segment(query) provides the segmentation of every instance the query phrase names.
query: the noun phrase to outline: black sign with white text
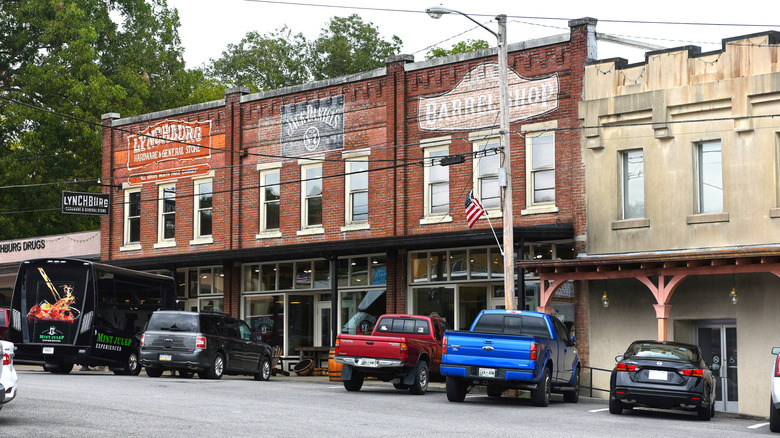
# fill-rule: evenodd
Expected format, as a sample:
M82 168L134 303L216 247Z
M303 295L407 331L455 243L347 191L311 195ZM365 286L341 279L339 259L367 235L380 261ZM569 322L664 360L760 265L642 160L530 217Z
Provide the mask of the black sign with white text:
M281 137L282 155L286 157L294 157L344 148L344 95L339 95L311 101L281 106Z
M62 213L71 214L94 215L109 215L110 201L110 194L70 192L62 191Z

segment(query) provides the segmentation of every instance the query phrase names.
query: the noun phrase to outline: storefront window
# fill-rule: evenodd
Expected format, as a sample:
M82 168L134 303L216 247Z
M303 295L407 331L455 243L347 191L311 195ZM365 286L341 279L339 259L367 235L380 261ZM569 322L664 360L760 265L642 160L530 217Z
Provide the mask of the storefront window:
M467 280L468 271L467 254L465 250L459 251L451 251L449 258L449 265L451 280L455 281L460 280Z
M495 249L491 249L490 253L491 263L491 277L495 279L500 279L504 277L504 258L499 251Z
M311 289L311 277L312 271L311 262L298 262L294 265L296 266L295 289Z
M387 259L383 256L378 256L374 257L371 257L371 285L382 285L386 284Z
M473 280L482 280L488 278L488 249L470 250L470 278Z
M288 310L287 321L288 343L290 350L287 354L294 354L299 346L313 346L314 296L310 295L291 295L288 296Z
M366 286L368 283L368 259L364 257L358 258L351 258L351 275L350 286Z
M427 287L423 288L414 288L412 291L412 314L429 315L435 314L445 319L448 325L454 326L454 288L450 287Z
M244 304L245 314L245 320L257 338L273 346L279 345L281 346L283 342L284 316L283 295L264 295L266 296L249 297L245 298Z
M447 252L435 252L431 253L430 262L430 281L447 281Z
M200 268L199 271L199 294L212 294L212 277L211 268Z
M284 290L293 288L293 263L278 263L278 289Z
M327 260L315 260L314 263L314 288L330 288L330 262Z
M215 267L213 270L213 283L212 294L224 294L224 273L222 267Z
M412 254L411 258L412 270L412 278L414 282L423 282L428 281L428 266L427 253L418 253Z
M338 269L337 267L338 275L338 286L348 286L349 280L349 260L345 258L339 258L338 261Z
M460 286L458 292L459 299L458 302L458 317L457 326L459 330L468 330L471 324L479 312L487 307L487 287L476 287Z
M243 268L243 279L244 283L242 291L259 291L259 281L260 265L245 265Z
M276 277L277 269L275 265L261 265L260 275L261 283L261 291L271 291L277 289L276 284Z
M204 311L223 312L223 298L208 298L206 299L201 299L199 303L199 310Z
M341 292L341 318L342 324L341 333L356 334L369 334L373 332L374 325L379 316L386 313L386 294L384 290L369 291Z

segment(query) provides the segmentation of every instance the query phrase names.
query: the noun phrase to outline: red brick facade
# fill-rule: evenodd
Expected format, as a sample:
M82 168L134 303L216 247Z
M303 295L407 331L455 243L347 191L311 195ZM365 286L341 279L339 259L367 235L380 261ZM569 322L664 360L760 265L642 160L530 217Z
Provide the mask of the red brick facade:
M421 131L417 106L421 97L442 95L457 86L467 73L495 60L494 50L483 55L471 54L416 63L404 55L389 59L386 68L358 75L255 94L237 88L226 91L225 100L123 119L114 113L105 115L103 145L103 177L108 182L142 190L140 244L129 249L125 244L123 189L116 191L111 215L102 221L101 259L110 263L146 270L213 265L224 266L224 308L230 314L241 315L241 263L380 253L387 255L387 311L404 312L407 308L409 277L409 250L496 245L487 221L480 219L471 231L466 224L463 202L473 177L469 129L454 131ZM582 96L583 72L595 20L587 19L571 22L571 34L510 46L508 65L520 77L531 80L556 74L558 82L557 109L510 124L515 240L522 241L566 240L572 242L585 231L584 177L577 109ZM343 96L343 148L311 155L322 160L322 233L301 235L301 166L306 157L282 157L282 111L286 106ZM137 173L166 171L208 163L213 180L213 243L192 244L195 201L193 180L206 176L174 178L160 183L176 183L175 246L154 248L158 241L158 181L129 186L129 178ZM130 169L127 160L132 148L129 138L164 120L180 123L210 121L210 157L160 161L154 169ZM526 144L522 126L555 120L555 212L522 215L526 206ZM448 155L465 154L467 162L449 167L450 221L421 225L424 214L424 176L422 140L450 135ZM345 166L343 153L363 149L369 151L369 228L342 232L345 222ZM259 238L260 163L281 163L280 237ZM493 224L500 236L501 218L493 218ZM585 249L577 242L575 252Z

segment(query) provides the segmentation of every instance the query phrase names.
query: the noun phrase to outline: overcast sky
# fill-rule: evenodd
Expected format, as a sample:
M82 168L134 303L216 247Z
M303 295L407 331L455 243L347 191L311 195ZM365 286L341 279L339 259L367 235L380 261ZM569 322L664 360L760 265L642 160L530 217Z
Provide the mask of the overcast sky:
M403 53L415 55L415 60L423 60L430 46L449 48L456 42L467 39L483 39L496 46L495 37L462 16L450 15L435 21L425 14L424 8L438 4L468 14L491 29L497 30L493 16L500 14L508 15L507 37L510 43L568 32L567 19L590 17L598 19L597 32L645 42L655 46L672 47L694 44L706 51L720 49L723 38L772 30L780 31L780 16L768 8L773 2L762 0L745 0L731 4L660 0L649 2L630 2L567 0L548 1L466 0L396 0L387 2L363 0L168 0L169 6L178 9L181 22L179 33L185 50L184 57L188 67L197 67L212 58L218 58L228 45L239 43L249 30L263 34L274 31L285 24L296 33L303 33L307 39L315 39L332 16L345 17L357 12L366 22L372 22L386 39L396 34L404 42ZM599 44L599 59L622 56L634 62L643 60L643 52L607 44ZM718 24L706 26L690 24L666 25L658 22ZM727 24L745 24L751 26L731 26Z

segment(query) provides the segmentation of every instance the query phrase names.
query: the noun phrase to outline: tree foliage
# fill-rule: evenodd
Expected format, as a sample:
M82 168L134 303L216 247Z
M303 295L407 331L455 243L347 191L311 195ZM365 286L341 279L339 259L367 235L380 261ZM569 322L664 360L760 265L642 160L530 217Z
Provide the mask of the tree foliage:
M309 42L301 33L294 34L288 27L283 26L273 32L262 35L251 31L237 44L230 44L219 59L212 59L205 69L206 77L229 86L246 86L253 91L262 91L306 83L312 80L319 80L367 71L383 66L386 58L398 53L402 45L401 39L394 35L389 41L382 39L377 28L371 23L364 22L360 16L354 14L348 17L333 17L322 30L318 38Z
M438 47L431 49L426 55L426 59L430 59L475 51L490 48L489 43L484 40L473 40L469 39L457 43L449 50Z
M165 0L2 0L0 4L0 99L0 162L4 166L0 176L0 240L94 229L98 228L99 220L93 216L64 215L60 213L61 190L100 191L100 186L75 184L44 185L67 180L96 180L101 175L101 114L115 112L129 116L187 104L191 89L201 84L197 75L185 70L178 34L179 19L176 11L168 8ZM35 187L6 188L2 186L43 184ZM51 210L9 214L14 211Z

